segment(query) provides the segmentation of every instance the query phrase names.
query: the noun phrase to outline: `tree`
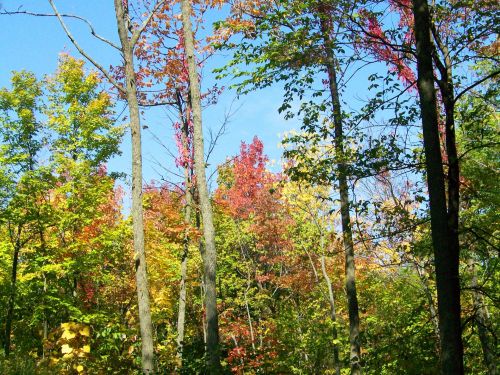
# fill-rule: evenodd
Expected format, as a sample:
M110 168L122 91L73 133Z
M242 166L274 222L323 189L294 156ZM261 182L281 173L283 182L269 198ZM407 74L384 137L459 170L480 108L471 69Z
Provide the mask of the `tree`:
M436 253L446 254L445 274L438 278L437 286L439 289L442 278L451 279L455 289L459 288L460 220L460 161L456 139L456 105L459 98L473 88L491 79L500 73L497 69L492 69L482 74L472 74L475 80L470 83L470 77L463 73L471 71L468 64L480 61L491 61L492 57L484 46L495 38L489 25L495 18L491 2L485 1L482 6L471 8L468 3L433 2L431 6L427 5L428 21L424 26L430 30L421 31L430 34L427 53L431 52L432 78L439 91L436 101L441 167L446 188L445 205L447 220L449 245L442 244L443 248L435 248ZM406 1L395 1L383 2L375 1L360 3L360 14L364 16L358 21L353 16L352 21L359 26L358 32L365 36L362 43L379 60L389 65L389 69L394 70L405 83L407 90L411 91L415 84L415 57L418 72L419 59L418 52L413 48L416 37L416 16L411 3ZM383 13L378 6L387 2L392 13L397 15L399 28L383 29ZM453 330L459 330L460 312L459 292L455 290L453 294L447 294L454 308L448 306L445 311L453 311ZM441 337L442 345L448 346L455 345L454 352L462 352L460 338L451 338L456 332L447 338ZM459 355L451 361L457 362L463 355ZM436 266L436 272L441 272L442 266ZM428 147L430 142L424 142L424 150ZM436 241L433 246L441 246ZM444 297L439 293L438 300ZM441 352L445 357L448 353ZM454 339L456 344L450 344ZM371 4L371 11L367 11ZM445 314L444 310L438 311Z
M185 211L184 192L168 184L164 184L158 187L152 186L146 186L145 193L145 243L148 250L148 261L151 265L149 273L150 277L153 316L156 323L158 365L162 370L170 372L179 371L182 364L185 343L189 349L190 339L188 322L180 322L179 316L185 319L188 308L193 309L194 301L187 301L186 297L189 287L188 280L196 277L198 269L193 269L196 262L200 263L200 258L192 253L188 259L187 252L193 252L193 245L199 238L198 231L186 220ZM179 299L184 298L178 305L175 312L175 299L171 297L179 294ZM180 330L175 331L175 327L183 324ZM179 344L179 333L183 334L182 340ZM192 314L196 311L188 311L188 317ZM179 289L179 278L182 285Z
M473 92L462 96L461 100L457 103L457 141L460 152L461 170L461 220L463 252L461 257L467 261L467 267L463 269L462 287L464 292L462 299L464 303L463 313L465 320L463 327L464 347L468 348L473 345L468 334L468 329L476 329L482 351L483 362L489 374L495 374L497 370L495 360L495 309L490 299L495 295L491 283L495 278L495 269L498 262L498 241L493 232L498 215L499 197L494 193L499 189L495 171L498 165L498 153L499 137L494 125L497 121L493 105L496 101L491 99L498 95L498 84L494 81L476 87ZM472 371L473 360L466 357L466 371ZM468 300L473 302L470 308L467 303ZM469 327L468 322L472 323Z
M207 363L209 371L216 373L220 370L218 321L216 285L216 256L215 235L212 209L207 184L205 170L204 142L203 138L202 117L200 90L195 54L193 31L191 24L191 7L190 0L182 0L182 15L186 57L188 65L189 83L191 98L191 106L193 114L193 135L194 165L196 176L196 182L203 225L204 241L204 278L206 287L205 296L205 301L207 325Z
M439 131L439 126L436 95L434 89L434 81L432 57L428 52L432 49L430 37L431 29L429 8L426 0L413 0L413 9L415 20L415 30L417 65L418 77L417 81L420 100L427 178L429 191L432 238L434 250L436 279L436 283L438 294L438 304L441 344L442 365L441 370L443 374L463 374L463 349L461 337L460 304L460 288L458 270L458 246L453 246L454 241L451 236L457 237L457 233L452 234L448 224L445 185L440 148Z
M147 87L154 87L153 94L148 94L153 105L164 104L173 108L177 118L173 125L178 153L175 159L176 166L183 169L183 186L185 205L185 221L189 224L197 209L199 195L197 191L194 163L194 135L193 98L191 92L191 84L185 32L183 19L177 16L176 2L165 2L162 8L152 19L139 41L136 53L139 64L139 74L143 85ZM201 86L202 76L199 72L204 63L214 53L210 45L211 35L204 38L195 36L197 31L204 28L205 21L203 20L205 12L221 3L207 1L196 4L191 10L193 21L192 30L193 45L197 70L197 81L196 85ZM186 276L185 272L188 259L189 238L186 231L185 246L185 252L182 254L177 333L178 356L182 361L182 355L185 319L186 293ZM216 103L222 90L215 85L204 92L200 94L200 104L202 108ZM220 131L209 148L207 159L221 133ZM205 256L204 247L200 246L203 260Z
M30 73L14 73L12 90L1 90L2 118L2 148L9 179L5 187L9 190L8 203L2 211L2 225L10 229L10 237L14 252L12 272L12 292L7 310L5 349L9 353L14 308L19 312L18 321L22 327L43 325L43 340L48 340L49 332L59 319L82 318L82 305L74 299L87 282L85 276L95 268L95 257L103 254L96 250L102 247L102 238L96 239L103 230L111 240L114 222L107 221L109 229L94 228L102 224L100 214L105 215L110 192L115 181L106 174L104 163L117 152L123 130L113 125L110 96L98 90L99 81L96 72L85 74L82 61L63 55L55 75L39 81ZM16 346L29 347L30 343L18 328L15 333ZM37 344L42 356L46 357L45 343L40 340ZM19 301L16 297L18 273L22 287ZM26 299L35 305L26 309Z
M40 100L42 93L42 86L32 73L25 72L12 74L12 90L2 89L0 93L0 133L2 140L1 158L6 179L4 187L5 201L2 209L0 221L7 225L10 245L13 251L11 271L11 280L3 341L4 351L6 356L10 355L11 345L11 335L16 297L18 266L20 254L24 247L30 240L30 231L36 232L36 226L39 221L40 199L46 180L45 169L39 166L38 157L44 143L41 135L43 130L37 121L37 117L42 107Z
M237 4L233 10L234 17L226 23L226 27L237 32L243 30L244 42L237 46L233 45L236 49L233 61L228 64L227 69L238 64L251 62L257 65L255 69L236 73L236 77L249 76L238 84L241 92L268 86L276 82L285 81L284 102L278 111L286 113L285 118L296 116L291 110L293 101L298 97L301 101L307 94L307 90L311 90L313 100L301 104L298 114L303 116L303 129L324 138L331 136L333 142L335 157L322 163L334 162L335 167L327 171L318 165L310 165L311 173L319 184L329 181L337 184L340 198L341 221L345 254L346 292L349 300L351 364L351 372L358 375L361 371L360 326L355 277L354 248L352 235L348 179L352 176L347 168L347 153L345 149L345 117L341 108L338 72L338 66L343 63L335 55L343 41L342 33L336 30L342 27L342 13L349 10L349 5L339 2L334 5L318 1L307 2L283 1L276 4L261 3L256 6ZM314 103L314 98L320 98L325 90L328 98L318 103ZM326 112L328 123L324 125L319 117ZM326 79L318 79L318 71L326 74ZM300 166L288 169L292 173L299 170ZM293 178L307 178L298 172ZM290 143L300 140L300 136L296 136ZM326 88L318 88L320 80ZM293 152L288 152L285 156L292 157ZM255 43L254 38L258 38L261 43Z
M137 78L134 66L134 49L143 31L156 11L160 8L164 1L157 1L141 25L132 24L130 20L128 1L115 0L114 4L119 38L121 44L119 48L105 39L106 42L119 50L124 60L124 83L120 83L102 66L93 59L88 53L84 51L73 37L65 23L63 17L56 8L53 0L48 0L52 7L67 36L80 53L103 74L120 94L124 97L128 104L132 144L132 210L135 258L137 295L139 303L140 328L142 341L142 367L145 374L154 373L154 359L153 336L149 298L146 261L144 246L144 239L142 189L142 172L141 129L139 111L139 105L137 89Z
M312 249L313 254L320 259L321 274L327 287L327 299L330 306L330 317L332 325L331 333L333 344L333 366L337 375L339 375L341 370L341 366L338 329L337 304L332 279L327 269L327 263L328 247L327 237L335 235L330 232L334 224L334 215L324 205L324 201L328 194L329 188L325 186L318 186L314 187L306 184L304 180L297 183L289 182L285 187L285 196L290 206L299 208L294 213L296 225L300 228L298 232L300 237L309 235L313 238L307 238L302 245L307 253L316 277L318 272L307 247L312 243L316 248ZM311 220L312 222L312 229L306 229ZM303 223L305 228L301 228L299 223Z
M334 42L331 38L334 28L332 16L329 13L330 9L321 3L318 8L320 20L320 26L324 44L326 56L326 62L325 66L328 74L328 81L332 103L332 109L335 139L334 139L335 153L339 159L338 166L338 178L340 198L340 209L345 253L346 291L348 298L349 305L350 339L351 351L350 355L351 365L351 374L361 374L361 356L359 334L360 334L359 321L358 303L355 280L354 249L352 234L349 193L347 179L347 171L344 158L345 158L342 114L341 109L338 84L334 51Z
M183 129L176 129L179 134L175 134L180 138L179 147L179 158L184 170L184 187L185 191L184 220L186 227L181 264L181 276L179 298L179 308L177 326L177 337L178 355L182 362L182 353L183 349L185 321L186 305L186 289L187 267L189 248L191 237L189 232L189 228L191 224L194 201L193 197L194 193L193 156L193 135L192 122L189 109L183 110L180 93L178 93L177 105L179 110L180 126Z
M361 373L377 375L436 373L497 373L499 248L498 67L497 4L491 0L472 1L370 0L325 2L321 0L234 1L213 33L206 27L222 1L115 0L116 42L98 35L92 25L79 16L59 13L37 15L57 17L76 48L101 72L86 71L84 62L62 54L56 73L38 81L32 73L14 73L11 87L0 90L0 309L0 344L7 356L0 355L0 373L104 373L151 372L184 373ZM285 160L280 170L264 153L264 144L257 136L216 168L217 184L214 192L208 190L206 170L213 143L204 151L204 107L214 103L221 90L214 86L205 92L206 79L201 83L205 62L217 46L233 53L221 75L233 78L239 94L272 86L284 90L278 106L285 119L298 118L301 130L286 133L283 141ZM142 108L159 105L172 124L176 153L160 135L151 134L172 157L180 174L157 162L169 175L141 186L141 154ZM124 126L118 126L113 97L128 104L133 143L133 215L124 218L123 191L115 186L117 174L108 172L106 162L119 152ZM95 37L120 53L124 63L105 69L77 44L66 25L69 19L84 23ZM140 289L150 298L150 313ZM369 88L360 91L361 77ZM15 13L36 15L19 9Z

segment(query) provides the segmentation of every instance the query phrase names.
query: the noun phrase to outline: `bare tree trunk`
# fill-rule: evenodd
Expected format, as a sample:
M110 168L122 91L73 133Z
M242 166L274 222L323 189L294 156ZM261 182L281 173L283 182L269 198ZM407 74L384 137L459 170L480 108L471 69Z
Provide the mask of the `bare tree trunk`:
M444 62L440 60L437 50L432 54L435 62L441 74L441 78L438 82L445 111L445 146L448 167L447 172L447 221L449 233L449 253L451 258L452 269L455 287L459 289L459 258L460 254L459 231L460 182L460 168L456 142L455 119L455 103L454 90L452 78L452 63L447 46L443 43L434 26L431 23L431 28L434 39L444 58ZM458 304L460 303L458 294Z
M351 222L350 217L350 207L347 178L347 173L344 158L343 124L339 94L335 66L335 56L333 50L333 41L330 34L332 29L332 20L325 7L322 4L319 10L319 15L327 59L325 66L327 70L329 81L329 86L332 102L333 120L335 137L334 144L336 156L339 160L337 165L340 200L340 208L345 256L346 290L348 303L349 325L350 355L350 362L351 374L357 375L362 373L360 339L359 341L360 327L358 301L355 280L354 243L353 243Z
M184 239L182 259L181 262L181 275L179 297L178 315L177 324L177 355L181 365L182 365L182 356L184 341L185 314L186 312L186 289L187 267L188 254L189 242L189 236L190 235L186 234ZM190 215L190 209L187 202L186 203L185 212L185 222L188 222ZM186 200L188 200L187 195Z
M472 276L471 283L474 310L475 314L475 320L478 331L478 335L480 340L483 353L483 359L489 375L497 375L495 345L491 344L491 339L488 334L488 330L491 326L491 323L489 315L485 305L483 296L478 289L477 271L473 259L468 259L468 266Z
M132 203L133 237L135 257L136 281L142 349L142 370L144 374L154 374L154 357L153 334L150 307L144 239L143 210L142 169L141 130L134 63L133 46L128 35L128 9L125 10L122 0L115 0L115 7L118 30L123 52L125 66L126 96L129 109L132 150Z
M193 201L192 194L192 181L189 163L185 162L184 169L185 197L185 210L184 222L186 226L183 247L183 251L181 263L181 274L178 311L177 328L177 354L181 367L182 365L182 356L184 341L185 315L186 311L186 290L187 264L190 240L189 233L189 229L191 222L191 213ZM179 115L182 125L182 133L181 137L182 141L182 145L185 151L189 152L188 138L189 134L188 120L183 111L182 103L180 93L181 92L177 91L177 104L179 111Z
M203 342L206 347L207 344L207 331L206 310L205 305L204 303L206 290L205 285L205 280L203 274L201 278L200 289L200 296L203 302L202 303L202 324L203 338Z
M142 167L141 130L134 59L134 48L140 36L156 11L164 4L164 0L158 0L152 10L141 25L136 25L131 22L127 1L119 0L114 0L115 14L121 47L117 47L120 51L124 60L125 76L125 85L121 84L101 65L88 54L78 43L65 23L62 15L58 12L53 0L48 0L64 31L79 53L95 66L124 97L127 102L129 110L132 150L132 208L134 255L140 327L142 346L142 369L145 374L154 373L154 357L153 332L151 318L144 239L142 187Z
M252 347L254 354L256 349L255 344L255 339L252 321L248 302L248 298L247 294L250 288L250 280L248 277L247 282L247 287L244 293L244 298L247 315L248 322L250 331L250 335Z
M182 17L185 48L187 57L194 130L194 159L196 179L203 225L205 253L204 261L205 297L205 302L207 322L207 364L209 373L216 373L220 371L218 319L217 310L216 281L216 257L215 234L212 209L206 179L205 166L204 145L202 124L200 90L197 67L195 56L194 39L191 21L192 8L189 0L182 0Z
M459 261L455 244L452 244L452 234L448 222L445 186L439 139L436 93L434 87L434 80L432 58L432 48L430 32L431 28L429 9L426 0L413 0L414 26L416 42L416 49L418 78L417 82L420 100L427 178L430 202L431 225L437 288L441 354L441 370L443 374L459 375L464 373L463 362L463 348L461 336L460 305L460 291L458 265Z

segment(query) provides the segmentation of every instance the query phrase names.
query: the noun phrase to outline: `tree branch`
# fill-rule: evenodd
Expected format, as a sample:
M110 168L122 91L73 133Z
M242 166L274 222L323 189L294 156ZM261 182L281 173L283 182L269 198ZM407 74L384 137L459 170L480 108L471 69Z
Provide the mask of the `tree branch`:
M68 37L79 53L83 56L99 70L109 81L114 87L124 94L126 94L125 88L116 81L108 71L88 54L83 49L78 43L72 35L64 21L61 15L58 11L54 4L53 0L48 0L51 6L63 29ZM122 51L122 49L119 50Z
M139 38L142 33L147 25L151 20L156 11L165 3L165 0L162 0L157 2L152 11L151 11L147 17L140 26L136 29L134 31L131 37L130 41L130 45L132 49L133 49Z
M458 94L455 97L454 102L457 102L459 98L468 92L468 91L484 82L489 79L494 77L500 74L500 70L497 70L482 78L465 88Z
M154 107L159 106L174 105L176 104L175 101L169 101L153 102L143 101L139 101L139 106L144 107Z
M89 28L92 35L103 42L120 51L122 50L115 44L109 40L97 34L94 28L90 22L86 19L80 16L71 14L62 14L58 14L63 18L73 18L81 21L85 23ZM58 17L57 14L45 13L40 13L27 11L23 11L18 9L17 11L9 11L7 10L0 12L0 14L5 15L25 15L41 17Z
M479 145L472 147L463 152L459 157L459 160L463 159L468 153L475 150L484 148L489 147L499 146L500 144L500 142L491 142L489 143L483 143Z

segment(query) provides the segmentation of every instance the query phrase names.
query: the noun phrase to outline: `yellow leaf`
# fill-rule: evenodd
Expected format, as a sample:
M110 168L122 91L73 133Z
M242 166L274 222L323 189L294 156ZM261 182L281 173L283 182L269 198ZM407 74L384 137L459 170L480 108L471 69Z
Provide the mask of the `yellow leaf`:
M52 358L51 356L50 361L52 364L57 364L59 362L59 358L53 357Z
M90 336L90 332L89 327L86 326L84 327L79 331L80 335L85 336Z
M61 323L61 328L64 330L69 330L69 331L73 330L77 330L79 325L78 323L71 322L67 322L65 323Z
M68 344L64 344L63 346L62 344L61 351L63 354L70 353L73 351L73 347L72 349Z
M84 369L85 368L81 365L78 365L76 369L78 372L82 372Z
M82 352L89 353L90 353L90 345L84 345L82 349L84 351Z
M69 340L74 338L75 336L76 338L76 334L68 330L65 330L61 336L62 339L66 339Z

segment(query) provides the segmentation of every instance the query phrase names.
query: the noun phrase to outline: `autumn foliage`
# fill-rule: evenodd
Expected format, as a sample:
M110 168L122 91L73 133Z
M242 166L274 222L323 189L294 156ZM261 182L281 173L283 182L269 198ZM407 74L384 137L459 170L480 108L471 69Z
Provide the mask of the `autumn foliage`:
M98 34L91 24L64 12L61 21L82 22L109 48L120 51L108 71L84 54L100 72L90 70L85 62L63 52L54 73L41 77L26 71L13 72L7 87L0 89L0 374L139 374L144 372L144 337L139 300L149 292L153 372L160 374L435 374L444 371L442 296L436 270L448 262L436 263L429 176L428 149L422 128L420 71L417 64L415 0L329 2L318 0L190 1L195 53L187 53L181 1L123 0L114 3L124 9L125 42L138 38L129 51ZM418 1L430 8L429 94L436 93L437 156L445 225L457 240L458 319L466 374L497 374L499 206L498 113L498 4L494 1ZM282 134L283 158L275 163L267 157L270 136L254 136L240 142L226 134L243 127L261 134L258 126L243 123L244 116L226 114L218 134L214 131L230 95L242 96L263 89L262 96L248 96L252 111L261 116L261 102L269 100L294 130ZM139 184L123 166L124 136L129 130L143 151L132 163L148 165ZM192 108L197 94L189 78L198 77L204 129L194 128L201 121ZM130 129L130 91L137 85L136 128ZM205 232L207 212L213 214L215 246ZM21 9L12 12L0 9L0 15L50 15ZM203 196L199 183L205 167L210 190ZM272 134L283 125L267 118ZM133 192L140 215L128 204ZM143 289L136 276L138 268L144 272ZM133 245L144 236L144 252ZM210 367L214 357L220 357L220 366ZM122 62L126 51L134 64ZM79 31L69 36L74 44Z

